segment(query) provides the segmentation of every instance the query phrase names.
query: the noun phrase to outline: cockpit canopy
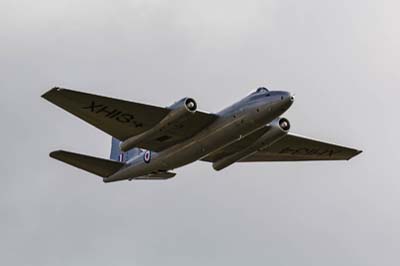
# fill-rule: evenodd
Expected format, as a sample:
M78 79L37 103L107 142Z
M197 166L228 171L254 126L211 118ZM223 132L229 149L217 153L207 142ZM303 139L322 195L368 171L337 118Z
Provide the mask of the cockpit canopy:
M255 91L258 93L267 93L270 91L266 88L264 87L260 87Z
M263 95L268 96L270 92L267 88L263 87L259 87L257 90L252 92L249 96L252 96L254 98L256 96L261 96Z

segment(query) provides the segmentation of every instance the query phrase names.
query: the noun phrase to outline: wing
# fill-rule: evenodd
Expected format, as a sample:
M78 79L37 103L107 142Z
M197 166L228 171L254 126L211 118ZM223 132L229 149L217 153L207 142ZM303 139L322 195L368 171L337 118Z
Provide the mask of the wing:
M264 150L259 151L253 155L243 160L243 162L270 161L307 161L330 160L349 160L362 152L362 151L316 140L296 135L289 134L281 140Z
M240 161L241 162L253 162L276 161L307 161L330 160L348 160L361 153L361 151L355 149L328 143L292 134L289 134L268 148L258 151L254 154ZM214 162L241 149L253 141L257 138L257 134L252 134L247 140L228 146L226 150L222 150L203 159L206 161Z
M142 133L150 129L164 118L170 111L169 109L111 98L102 96L79 92L56 87L45 93L42 97L85 121L108 134L122 141L128 138ZM197 133L216 119L216 115L203 113L198 111L195 114L175 127L166 132L163 132L162 136L155 136L154 139L140 145L140 148L156 151L162 150L188 138Z

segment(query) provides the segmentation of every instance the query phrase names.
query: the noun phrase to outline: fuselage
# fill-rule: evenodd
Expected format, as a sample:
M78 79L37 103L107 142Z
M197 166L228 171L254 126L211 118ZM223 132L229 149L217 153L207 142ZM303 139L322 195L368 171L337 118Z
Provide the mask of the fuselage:
M293 97L290 93L283 91L269 91L263 88L261 88L238 102L219 112L217 120L189 139L171 147L158 153L152 152L148 152L131 159L126 164L121 170L107 178L103 181L110 182L120 180L129 179L129 180L155 173L171 170L188 164L198 160L213 152L241 139L264 126L284 113L290 107L293 102Z

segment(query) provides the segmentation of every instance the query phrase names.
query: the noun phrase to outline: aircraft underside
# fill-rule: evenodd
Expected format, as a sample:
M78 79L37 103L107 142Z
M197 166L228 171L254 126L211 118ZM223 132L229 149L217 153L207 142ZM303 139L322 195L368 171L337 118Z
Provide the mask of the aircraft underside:
M215 170L221 170L237 162L295 161L318 160L349 160L362 151L291 134L289 120L280 116L292 105L294 98L290 93L281 91L270 91L264 88L260 88L240 101L216 114L205 113L197 110L197 103L192 98L184 98L167 108L163 108L100 96L59 88L54 88L43 95L44 98L103 131L113 137L112 151L110 160L60 150L50 153L51 157L102 177L104 182L139 179L143 180L168 179L175 176L172 170L199 160L211 162Z

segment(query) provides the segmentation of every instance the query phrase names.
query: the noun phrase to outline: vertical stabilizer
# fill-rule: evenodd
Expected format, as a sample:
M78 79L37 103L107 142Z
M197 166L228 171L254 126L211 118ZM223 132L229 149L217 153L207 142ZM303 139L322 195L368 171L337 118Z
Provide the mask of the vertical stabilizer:
M134 148L126 152L121 151L120 149L120 145L121 141L115 138L112 138L112 144L110 158L112 160L125 163L126 162L130 159L138 155L143 151L139 148Z

